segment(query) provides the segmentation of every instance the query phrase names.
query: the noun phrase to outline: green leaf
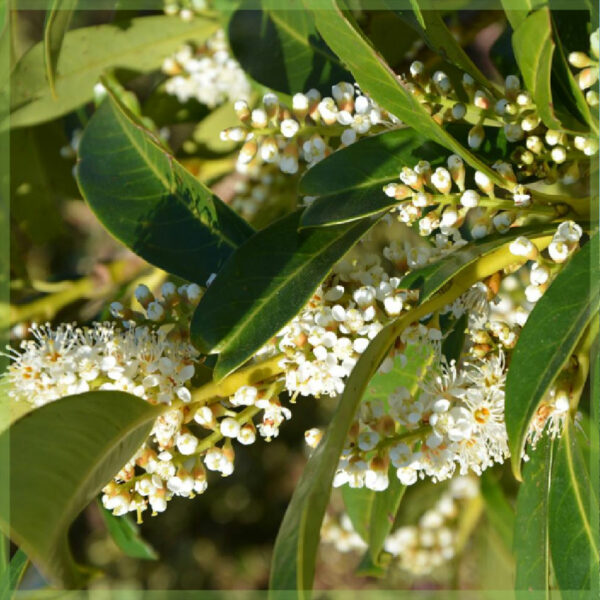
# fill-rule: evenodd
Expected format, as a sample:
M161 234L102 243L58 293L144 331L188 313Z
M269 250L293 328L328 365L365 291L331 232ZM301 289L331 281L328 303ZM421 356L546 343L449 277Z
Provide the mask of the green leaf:
M600 559L597 529L593 528L591 524L592 515L597 515L599 510L597 492L592 484L576 439L574 425L570 420L562 433L553 467L549 501L549 541L553 568L559 587L563 590L573 591L573 597L588 598L597 583L598 565Z
M337 0L324 0L319 3L319 10L314 12L317 28L330 47L345 63L364 92L368 94L385 109L415 129L424 136L458 154L471 166L487 174L493 182L503 188L508 184L481 160L459 143L431 118L423 106L404 86L402 82L374 49L367 39L352 23L349 18L340 8Z
M245 71L255 80L268 88L288 94L307 91L311 88L316 88L326 95L331 95L331 85L348 79L348 73L344 70L336 56L330 51L317 32L312 14L306 10L299 0L291 0L285 4L285 11L279 0L263 0L258 11L256 3L251 0L242 4L230 19L228 32L230 43L233 53Z
M551 83L553 61L556 45L553 38L552 25L550 12L547 7L536 11L527 17L515 30L512 39L515 57L523 78L524 84L531 94L543 123L548 127L554 129L562 129L566 127L573 131L580 131L585 129L571 113L565 110L560 110L553 98Z
M148 130L128 111L119 106L113 97L109 97L98 109L88 124L80 143L77 179L83 195L98 218L114 236L150 263L180 277L203 284L211 274L218 271L232 251L251 235L252 229L247 223L181 166L163 146L158 138Z
M154 421L165 407L155 407L141 399L123 392L97 391L63 398L29 413L0 435L0 446L10 443L10 508L4 503L0 510L0 521L3 529L26 553L45 576L54 583L69 588L81 586L85 580L85 570L74 562L67 540L68 527L81 511L111 479L134 454L149 435Z
M129 557L145 560L158 560L158 555L153 547L141 537L138 527L133 522L129 516L116 516L99 504L99 509L109 533L116 545Z
M145 16L120 25L108 24L76 29L67 32L63 40L55 83L57 99L54 99L46 79L43 42L36 44L17 64L11 78L11 127L18 127L48 121L65 114L92 99L94 86L104 70L115 67L142 72L159 68L164 58L188 40L199 42L211 35L218 27L217 20L197 15L191 23L165 16Z
M392 323L382 329L361 356L346 383L345 389L325 435L310 458L297 485L280 527L275 544L271 569L270 590L297 590L296 597L300 599L309 598L314 576L316 555L322 522L329 499L330 490L341 452L358 406L364 393L369 380L383 359L397 333ZM271 593L272 598L278 597L277 593Z
M530 11L544 6L547 4L547 0L501 0L501 3L507 18L513 30L515 29L525 21Z
M529 424L543 397L568 360L591 318L600 308L600 295L596 284L590 290L590 281L600 281L599 248L597 232L568 262L533 309L520 335L512 356L506 382L506 426L513 470L517 478L520 472L521 452L524 446Z
M516 570L515 590L548 590L550 573L550 550L548 542L549 499L554 443L548 436L543 436L535 449L528 452L530 458L523 470L523 481L519 488L514 523L514 547Z
M370 558L374 565L379 565L379 557L385 540L394 525L396 515L406 488L397 478L395 467L389 466L389 478L390 484L385 491L376 492L365 487L353 489L346 485L341 489L346 509L354 528L357 532L368 545Z
M447 152L443 147L429 141L410 128L383 133L365 138L334 153L307 171L300 181L300 193L317 197L303 213L300 227L312 227L346 222L379 212L398 204L398 200L386 196L382 189L386 183L398 181L398 175L401 168L405 166L414 167L419 160L428 160L435 166L444 162Z
M515 517L515 511L508 501L502 487L498 481L496 473L488 469L481 475L481 492L485 505L485 510L487 517L491 524L497 532L502 541L509 550L512 548Z
M44 28L44 55L46 70L46 75L52 94L55 95L55 85L56 69L64 37L69 27L75 9L79 0L53 0L51 7L47 10Z
M200 302L192 319L191 330L192 343L204 353L219 353L214 373L215 380L221 379L247 360L300 311L331 268L374 223L376 219L368 219L354 223L297 232L301 212L296 211L255 234L235 252L209 287Z
M19 548L15 553L7 567L0 577L0 600L10 600L13 596L18 587L21 580L29 564L29 560L26 554ZM1 543L4 543L4 538Z
M474 264L479 259L491 253L519 236L525 236L533 241L545 237L554 233L557 225L549 224L542 225L510 229L508 233L491 235L480 240L476 240L463 247L451 253L444 258L427 266L412 271L402 279L401 285L411 289L420 288L420 302L427 300L455 276L470 265Z

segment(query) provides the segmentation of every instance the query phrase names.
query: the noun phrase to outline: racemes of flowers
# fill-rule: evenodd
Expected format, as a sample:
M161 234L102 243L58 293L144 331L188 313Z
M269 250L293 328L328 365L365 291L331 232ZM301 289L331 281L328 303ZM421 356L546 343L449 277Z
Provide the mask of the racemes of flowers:
M413 388L398 387L384 401L365 399L355 417L333 483L382 491L388 487L390 472L407 486L427 477L435 482L484 470L509 458L504 416L504 389L508 359L530 311L579 244L584 231L575 221L582 204L566 196L554 202L528 184L534 180L573 186L586 174L588 157L598 152L598 139L550 130L543 125L533 101L515 76L507 77L503 92L478 88L467 74L461 84L469 102L462 102L443 71L428 76L421 62L411 64L407 87L440 124L468 124L467 145L476 152L485 141L485 126L494 125L511 145L509 157L492 165L504 185L498 186L482 171L468 171L459 155L442 156L436 165L423 161L400 168L399 181L387 184L381 192L398 203L338 262L301 311L258 352L249 367L269 361L273 374L260 381L244 381L233 389L196 386L204 358L189 342L189 320L204 291L196 283L179 287L166 282L158 299L144 286L135 291L143 312L136 312L117 303L110 306L114 321L81 328L71 325L33 327L33 338L11 353L13 361L8 373L12 399L40 406L63 396L93 390L123 390L165 408L146 442L105 488L102 503L116 514L162 512L173 496L191 497L207 489L207 469L228 477L234 470L234 443L251 444L260 436L272 440L292 413L279 396L340 396L356 363L382 328L419 304L419 292L403 287L402 278L412 271L439 261L469 242L528 223L531 216L556 224L556 232L545 249L520 236L508 246L519 274L527 280L523 301L515 307L509 294L510 268L469 288L453 302L405 328L380 368L383 373L404 364L415 347L424 351L430 360ZM222 31L198 48L187 46L166 61L163 70L171 76L165 87L182 102L193 97L211 107L232 99L240 125L223 130L221 138L241 144L235 168L248 179L232 205L249 218L271 199L273 190L338 150L355 143L360 137L404 126L352 83L341 82L333 86L330 98L314 90L293 95L291 108L270 92L253 108L248 80L228 52ZM544 432L559 436L569 410L567 370L540 405L528 434L533 446ZM417 557L420 534L400 532L388 542L388 552ZM450 332L441 322L464 323L465 344L458 356L447 356L443 346ZM597 70L597 61L570 56L573 65ZM306 431L306 443L315 448L322 436L318 428ZM591 54L597 57L597 37L594 33ZM581 77L587 87L593 73Z

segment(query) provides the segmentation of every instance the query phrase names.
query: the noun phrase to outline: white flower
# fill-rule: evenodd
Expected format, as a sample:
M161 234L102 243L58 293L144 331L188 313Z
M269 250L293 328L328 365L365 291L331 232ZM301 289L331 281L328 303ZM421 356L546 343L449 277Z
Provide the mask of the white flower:
M530 258L535 255L536 249L533 243L524 236L519 236L509 244L509 251L515 256L522 257L526 257Z
M476 191L472 190L466 190L461 196L460 202L464 206L468 208L472 208L478 206L480 197Z

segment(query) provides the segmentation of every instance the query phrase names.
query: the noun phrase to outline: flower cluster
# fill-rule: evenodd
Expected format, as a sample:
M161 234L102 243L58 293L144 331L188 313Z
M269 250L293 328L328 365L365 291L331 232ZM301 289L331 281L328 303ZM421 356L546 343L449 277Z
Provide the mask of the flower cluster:
M238 156L237 169L242 173L256 165L265 164L275 164L283 173L294 174L298 172L300 161L309 167L326 157L336 148L349 145L362 136L398 123L397 119L385 112L370 98L362 93L355 85L344 81L332 86L332 97L324 97L315 89L293 95L292 108L283 105L275 94L269 92L263 96L262 105L252 109L243 98L235 102L235 109L242 125L224 130L220 136L224 139L243 143Z
M552 182L558 181L569 186L579 180L582 170L587 168L585 158L598 152L597 138L569 135L563 132L548 129L542 122L535 104L530 94L522 88L518 77L511 75L506 78L503 93L479 87L471 76L465 72L462 79L462 88L468 99L466 103L461 101L448 76L442 71L437 71L430 77L426 72L423 63L416 61L411 64L407 88L427 109L439 123L459 123L471 125L466 140L469 147L476 150L480 148L490 131L501 127L504 138L511 144L520 144L513 147L510 158L515 167L520 180L532 176Z
M184 45L171 57L166 58L163 63L162 71L170 77L165 84L166 93L176 96L179 102L184 103L193 98L211 108L219 105L231 99L243 98L248 99L251 93L251 86L244 72L237 61L232 57L228 48L223 30L219 30L204 43L204 45L196 48L190 45Z
M477 479L469 476L458 476L452 479L433 507L422 514L416 525L405 525L398 528L385 538L383 549L393 557L392 564L415 576L427 575L452 559L456 553L458 520L462 508L479 495L479 487ZM363 552L367 549L367 544L354 529L351 521L347 514L342 514L338 521L327 513L321 529L321 541L334 546L337 551L342 553Z
M478 481L471 477L464 477L460 476L451 480L447 490L443 492L434 507L424 512L416 526L404 526L397 529L387 537L384 543L384 549L397 559L398 566L404 570L418 576L428 574L453 558L456 552L457 530L456 523L462 506L479 494Z

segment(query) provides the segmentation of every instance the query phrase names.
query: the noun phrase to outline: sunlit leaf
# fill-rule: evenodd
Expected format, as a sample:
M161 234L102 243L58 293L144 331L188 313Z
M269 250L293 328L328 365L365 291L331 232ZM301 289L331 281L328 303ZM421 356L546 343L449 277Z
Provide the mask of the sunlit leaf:
M191 23L165 16L146 16L134 19L127 23L98 25L68 31L64 37L55 82L56 100L53 96L46 78L44 54L45 44L41 42L32 47L15 67L11 77L11 126L16 127L34 124L53 119L71 111L92 99L94 86L104 70L117 67L142 72L159 68L166 56L177 50L180 45L190 40L198 42L208 38L218 27L218 20L197 15Z
M86 577L85 570L75 563L68 545L67 535L69 526L81 511L111 479L139 448L151 431L154 421L165 408L156 407L135 396L121 392L97 391L63 398L28 413L0 436L0 447L10 443L10 507L3 503L0 512L0 522L4 531L19 545L46 577L53 582L69 588L82 586Z

